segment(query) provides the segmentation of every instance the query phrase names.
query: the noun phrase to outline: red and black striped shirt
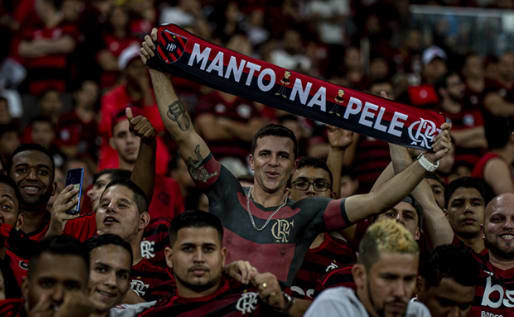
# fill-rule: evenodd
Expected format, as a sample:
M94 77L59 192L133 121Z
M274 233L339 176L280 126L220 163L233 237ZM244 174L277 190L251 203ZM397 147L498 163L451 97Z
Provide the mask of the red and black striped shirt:
M333 270L324 275L321 279L319 279L316 285L316 290L314 295L316 296L324 290L328 288L340 287L341 286L354 289L355 291L356 287L352 273L352 269L353 265L342 267Z
M131 281L130 285L132 290L146 301L158 300L172 297L175 293L175 280L172 274L165 268L154 265L144 258L131 268Z
M12 299L0 300L0 316L5 317L23 317L27 316L27 315L24 308L25 300L22 298L15 298L17 299Z
M480 271L478 278L478 284L475 290L475 297L469 317L474 317L493 316L497 317L501 316L505 317L510 316L514 316L514 268L503 270L493 266L489 260L489 255L484 256L473 254Z
M223 316L261 316L268 312L269 316L281 316L269 307L265 305L260 301L258 293L256 289L239 283L234 280L224 276L220 286L213 294L197 298L183 298L177 295L166 301L163 301L148 309L139 315L143 317L152 316L164 316L191 317L202 316L206 317Z
M305 296L309 298L313 298L317 281L324 275L329 272L340 267L351 265L356 261L355 251L347 242L333 238L328 233L324 233L324 240L320 246L308 250L301 267L292 283L291 290L300 296Z

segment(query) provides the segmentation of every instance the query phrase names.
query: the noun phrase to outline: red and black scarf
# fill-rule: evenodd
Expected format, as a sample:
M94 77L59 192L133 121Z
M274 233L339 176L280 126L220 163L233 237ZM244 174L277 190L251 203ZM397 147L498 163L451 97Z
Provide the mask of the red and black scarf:
M309 76L285 69L257 59L249 57L211 43L195 36L175 25L171 24L159 27L156 51L156 57L150 59L149 64L153 68L195 81L219 90L236 95L321 122L351 130L363 134L397 144L422 149L431 149L431 145L440 125L445 121L444 115L400 104L396 102L340 86Z

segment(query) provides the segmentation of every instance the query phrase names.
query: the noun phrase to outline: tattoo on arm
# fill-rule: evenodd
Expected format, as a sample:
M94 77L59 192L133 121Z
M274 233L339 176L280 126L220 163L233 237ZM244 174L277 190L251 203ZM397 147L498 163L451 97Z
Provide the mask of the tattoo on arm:
M202 165L203 159L200 153L200 145L196 145L194 150L195 158L191 157L187 158L186 163L190 174L194 181L207 182L211 178L219 174L218 173L217 170L210 175L206 168Z
M178 126L181 131L187 131L191 126L191 120L188 113L186 111L183 104L178 100L172 103L168 106L167 117L171 120L177 123Z

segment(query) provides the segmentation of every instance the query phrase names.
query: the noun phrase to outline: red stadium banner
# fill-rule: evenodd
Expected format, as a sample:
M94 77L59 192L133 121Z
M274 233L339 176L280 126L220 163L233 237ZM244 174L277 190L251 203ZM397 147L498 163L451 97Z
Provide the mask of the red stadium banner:
M216 45L191 34L175 25L171 24L159 27L156 54L148 63L150 67L198 82L216 89L252 100L302 116L397 144L422 149L429 150L441 124L445 122L444 116L435 112L420 109L330 83L313 77L295 72L233 51Z

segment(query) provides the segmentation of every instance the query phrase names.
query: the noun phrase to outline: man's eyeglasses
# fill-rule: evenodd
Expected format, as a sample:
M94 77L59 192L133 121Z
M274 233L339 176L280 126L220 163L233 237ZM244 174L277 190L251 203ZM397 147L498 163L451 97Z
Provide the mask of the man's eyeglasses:
M324 180L322 179L315 179L314 181L310 181L307 179L303 178L299 178L291 183L291 184L294 188L298 190L305 191L312 185L314 190L317 192L323 192L329 189L330 188L330 184Z

